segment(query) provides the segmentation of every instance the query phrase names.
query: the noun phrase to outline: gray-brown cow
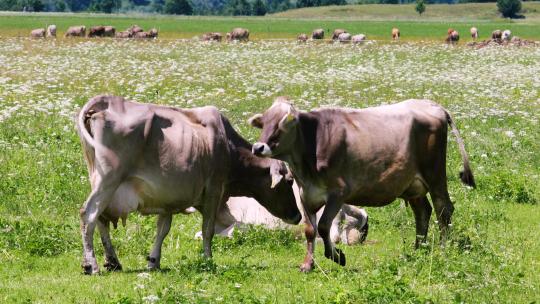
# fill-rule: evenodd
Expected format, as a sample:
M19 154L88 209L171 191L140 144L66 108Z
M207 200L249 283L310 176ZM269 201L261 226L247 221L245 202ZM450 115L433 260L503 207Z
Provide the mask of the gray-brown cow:
M133 35L133 38L146 39L152 39L157 38L158 34L158 33L157 29L153 28L150 31L146 32L138 32Z
M109 233L109 222L116 226L119 219L125 220L129 213L136 211L146 214L158 214L157 233L153 248L148 258L148 267L152 269L159 268L162 242L169 231L173 215L193 206L203 214L203 237L204 257L212 257L211 246L217 209L231 196L249 196L255 198L276 216L296 225L302 217L296 205L291 180L283 178L288 170L282 162L253 156L249 144L234 130L226 118L213 107L185 109L133 102L114 96L98 96L93 98L83 107L78 116L77 126L89 172L92 191L80 211L84 256L82 265L86 274L94 274L99 272L93 246L93 234L97 225L105 250L106 269L119 270L121 266L112 245Z
M332 36L332 40L338 40L340 35L344 33L349 33L346 30L342 29L335 29Z
M85 37L86 33L86 27L84 26L71 26L73 27L69 27L65 34L65 37Z
M229 33L227 33L226 38L227 36L227 41L248 41L250 33L249 30L242 28L235 28Z
M443 107L429 100L408 100L397 104L356 110L333 108L302 112L298 111L285 98L280 98L263 114L258 114L250 119L252 125L262 129L260 140L251 147L254 154L279 159L287 162L301 190L301 200L306 213L307 254L301 267L301 271L310 271L313 267L314 240L317 230L323 239L326 257L341 265L345 265L345 256L328 237L332 221L343 204L370 206L384 206L399 198L408 201L414 212L416 223L416 246L425 241L432 209L425 194L430 193L441 230L441 242L445 241L454 208L447 190L446 162L447 126L450 125L459 145L464 167L461 178L464 183L474 187L475 183L464 146L457 129L449 114ZM316 223L315 214L322 206L326 206L321 219Z
M38 28L40 29L35 29L31 31L30 37L33 38L45 38L46 30L43 28Z
M322 29L317 29L313 30L311 37L313 40L322 39L324 39L324 30Z

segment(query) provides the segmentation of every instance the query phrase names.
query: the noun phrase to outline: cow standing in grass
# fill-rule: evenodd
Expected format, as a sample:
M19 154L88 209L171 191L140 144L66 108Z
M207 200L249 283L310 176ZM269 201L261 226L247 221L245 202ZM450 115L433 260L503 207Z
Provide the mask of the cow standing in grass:
M47 28L46 36L52 38L56 38L56 35L57 29L56 25L49 25Z
M297 41L303 43L307 42L308 38L308 36L306 34L302 33L303 34L299 34L297 37Z
M317 40L324 39L324 30L322 29L317 29L313 30L311 37L313 40Z
M344 33L349 33L346 30L342 29L335 29L332 36L332 40L334 40L334 41L338 40L340 35Z
M185 109L133 102L114 96L96 96L84 105L78 116L77 125L89 174L92 191L80 211L84 255L82 266L86 274L94 274L99 272L93 245L93 234L97 225L105 250L106 262L105 267L110 270L120 270L121 266L112 245L109 233L109 224L116 226L120 218L124 223L129 213L136 211L146 214L158 214L157 234L153 248L148 258L148 267L152 269L159 268L162 243L170 228L173 214L182 212L191 206L202 212L202 222L204 257L212 257L211 243L214 233L215 220L218 209L230 196L245 196L254 197L274 215L292 224L297 224L302 217L296 205L291 180L286 177L287 169L281 161L255 157L250 150L250 145L233 129L228 120L213 107Z
M85 37L86 35L86 27L84 26L73 26L69 27L65 34L65 37Z
M38 28L40 29L35 29L31 31L30 36L32 38L45 38L45 36L46 32L44 28Z
M445 41L450 44L456 44L459 40L459 35L458 31L451 29L452 31L449 30L449 33Z
M242 28L234 28L231 32L227 33L227 40L230 41L249 41L249 37L250 33L249 30Z
M396 41L399 40L400 36L400 32L398 28L393 28L392 31L392 40Z
M470 32L471 33L471 37L473 40L477 40L478 38L479 32L478 34L478 29L475 27L471 27Z
M287 162L300 188L302 204L306 214L305 231L307 242L307 254L301 266L301 271L310 271L313 267L314 242L317 230L323 239L325 256L342 265L346 263L345 256L341 250L337 249L329 236L331 224L343 204L349 204L378 207L388 205L398 197L408 201L413 210L416 222L416 247L425 242L432 210L427 195L429 191L441 231L441 242L446 240L454 208L447 190L446 162L447 130L449 124L456 138L463 161L464 168L460 179L466 184L474 187L475 183L463 142L449 113L441 106L429 100L409 100L396 104L363 109L329 108L305 112L298 111L287 99L280 97L264 113L253 116L249 121L253 126L262 129L259 141L253 145L252 150L255 155L276 158ZM315 213L324 206L324 211L317 224Z

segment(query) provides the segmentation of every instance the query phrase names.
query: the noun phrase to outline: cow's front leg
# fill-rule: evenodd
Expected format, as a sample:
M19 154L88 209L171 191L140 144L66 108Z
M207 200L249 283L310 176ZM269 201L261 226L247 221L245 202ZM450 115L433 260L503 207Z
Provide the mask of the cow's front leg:
M108 271L119 271L123 269L118 259L111 241L109 229L109 221L100 218L97 223L98 231L100 232L101 240L105 250L105 262L104 267L106 267Z
M331 195L328 200L323 213L319 221L318 226L318 230L319 234L323 240L325 249L325 257L331 259L342 266L345 266L346 262L344 253L340 250L336 248L330 236L330 232L333 220L341 209L342 204L336 197Z
M160 268L160 264L162 245L165 238L169 233L172 221L172 214L159 214L157 222L157 230L154 245L150 254L147 258L148 262L147 266L149 270L155 270Z
M215 226L217 211L222 203L222 196L223 190L218 193L213 193L211 192L204 195L202 209L203 222L202 227L204 258L212 258L212 241L215 231Z
M305 258L303 262L300 267L301 272L308 272L312 270L314 266L314 255L316 236L317 225L316 218L316 212L311 212L307 211L305 207L304 208L305 227L306 245L307 249Z

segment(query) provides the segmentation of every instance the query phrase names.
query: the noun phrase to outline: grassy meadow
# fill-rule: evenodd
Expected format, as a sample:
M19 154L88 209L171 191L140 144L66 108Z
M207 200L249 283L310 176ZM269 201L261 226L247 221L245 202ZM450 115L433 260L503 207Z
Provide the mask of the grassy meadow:
M266 39L294 39L300 33L309 33L316 28L324 28L327 36L336 28L344 28L353 33L365 33L369 39L380 40L391 40L391 29L396 26L401 30L402 40L414 41L425 40L444 40L448 27L456 28L461 34L462 40L470 40L469 29L475 25L479 30L480 39L488 39L494 29L509 29L516 35L522 38L540 40L540 2L523 2L523 15L527 18L516 20L503 19L499 16L495 3L484 3L445 5L428 5L426 13L420 16L415 12L413 5L354 5L307 8L291 10L263 17L221 17L203 16L181 17L157 15L134 15L81 14L59 13L16 13L0 12L0 37L28 37L32 29L54 24L58 27L59 35L63 35L69 26L78 25L92 26L97 25L113 25L118 30L123 30L136 23L146 29L154 27L158 29L162 39L190 39L212 31L225 33L235 27L242 27L250 29L250 38L255 40Z
M0 40L0 260L0 303L449 303L531 303L540 301L540 77L540 47L489 47L478 50L462 46L454 47L435 42L373 43L361 46L270 41L213 44L173 40L136 41L104 39L84 40L34 40L7 36ZM450 241L445 249L437 246L438 229L433 215L428 246L413 250L415 231L412 211L399 200L384 208L369 208L370 232L366 245L348 247L338 244L347 256L347 266L341 267L324 258L321 243L316 248L316 270L306 275L297 270L304 255L304 239L287 230L272 231L254 227L229 239L215 238L213 262L201 259L202 242L192 238L202 225L200 215L177 215L163 247L162 271L147 272L145 259L155 235L155 218L131 214L126 225L112 231L112 239L125 271L84 277L80 265L82 254L78 210L91 190L72 116L90 97L104 93L118 94L139 101L186 107L216 105L245 137L254 142L259 132L245 123L248 117L267 108L276 96L289 95L298 108L306 110L322 106L365 107L397 102L409 98L428 98L439 102L453 114L466 144L478 185L474 191L462 185L457 176L462 164L455 141L449 136L448 159L449 189L456 208ZM18 14L11 22L0 16L0 28L30 28L39 23ZM62 17L53 20L59 25L79 24L86 20L105 21L99 17ZM275 21L289 36L301 29L293 26L305 21ZM116 25L150 25L153 19L118 19ZM260 22L257 18L211 19L231 27L238 22ZM211 28L207 23L180 18L178 24L190 20L196 34ZM104 258L97 232L94 238L100 265ZM387 21L384 32L394 24Z

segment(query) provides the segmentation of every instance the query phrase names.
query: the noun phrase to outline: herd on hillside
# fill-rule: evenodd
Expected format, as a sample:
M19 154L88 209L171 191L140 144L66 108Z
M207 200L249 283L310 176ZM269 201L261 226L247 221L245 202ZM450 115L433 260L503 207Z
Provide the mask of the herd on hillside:
M134 25L125 30L117 32L114 26L91 26L87 32L86 26L70 26L65 33L64 37L86 37L90 38L97 37L126 38L153 39L158 38L158 30L153 28L148 31L144 31L141 27ZM367 41L367 35L359 33L354 35L343 29L335 29L332 34L332 41L357 44ZM507 42L517 42L522 40L517 37L513 37L510 30L496 30L492 32L491 41L495 41L500 43ZM240 28L236 28L225 34L226 41L248 41L250 33L249 29ZM57 31L56 25L50 25L46 28L40 28L32 30L30 34L31 38L55 38ZM297 41L302 42L307 42L311 37L311 40L323 40L325 36L325 30L320 28L312 31L310 38L308 34L302 33L297 36ZM456 44L460 38L459 31L449 27L445 41L447 44ZM221 42L224 36L219 32L209 32L204 34L199 38L203 41L210 41ZM401 33L399 29L394 27L391 31L391 36L392 40L396 41L400 39ZM479 30L475 27L471 27L469 32L474 42L479 38Z

